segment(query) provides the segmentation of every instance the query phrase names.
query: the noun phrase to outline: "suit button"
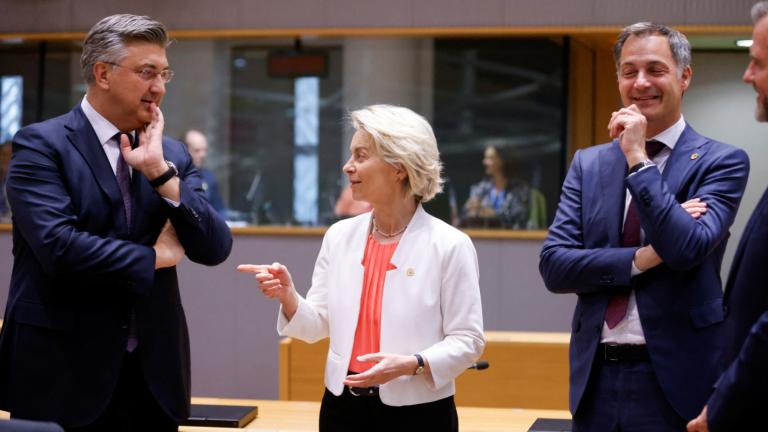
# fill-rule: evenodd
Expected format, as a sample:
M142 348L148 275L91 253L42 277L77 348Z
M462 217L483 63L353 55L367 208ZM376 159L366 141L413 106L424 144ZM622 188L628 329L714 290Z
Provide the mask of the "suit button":
M723 311L724 317L727 317L729 310L727 305L723 305Z

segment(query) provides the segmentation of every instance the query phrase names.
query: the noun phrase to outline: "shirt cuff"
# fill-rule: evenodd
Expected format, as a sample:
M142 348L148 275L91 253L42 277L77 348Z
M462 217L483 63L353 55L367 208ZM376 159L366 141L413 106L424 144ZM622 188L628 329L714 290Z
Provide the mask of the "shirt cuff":
M173 200L163 197L164 200L169 204L175 208L177 208L180 206L180 202L177 202Z
M631 263L631 277L637 276L638 275L644 273L644 271L643 271L636 267L636 266L633 259Z
M652 162L648 164L631 173L629 173L627 177L630 177L642 171L651 167L656 167L657 165L651 161L649 162Z

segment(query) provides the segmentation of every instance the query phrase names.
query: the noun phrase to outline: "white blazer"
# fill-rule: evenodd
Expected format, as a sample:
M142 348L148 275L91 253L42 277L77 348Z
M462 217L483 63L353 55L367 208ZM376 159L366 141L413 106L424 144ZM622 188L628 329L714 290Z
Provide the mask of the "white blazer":
M477 256L470 238L464 233L426 213L419 204L390 261L398 268L387 272L382 301L380 350L384 352L408 355L419 353L429 362L433 383L424 375L399 377L379 387L382 403L393 406L411 405L430 402L455 394L454 380L481 355L485 343L484 339ZM326 232L315 266L311 286L305 299L300 297L297 311L289 323L280 309L277 328L280 335L294 337L311 343L330 336L330 344L325 369L325 385L336 396L342 393L350 361L359 313L363 281L363 256L371 221L371 212L335 223Z

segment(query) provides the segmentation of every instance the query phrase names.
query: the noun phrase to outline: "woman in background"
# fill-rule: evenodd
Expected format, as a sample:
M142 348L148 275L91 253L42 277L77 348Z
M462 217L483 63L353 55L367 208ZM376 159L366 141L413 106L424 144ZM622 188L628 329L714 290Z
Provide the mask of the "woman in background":
M533 212L532 201L540 202L536 198L542 194L537 190L531 188L529 182L513 178L517 173L512 173L510 158L497 147L490 145L485 148L483 162L487 178L471 186L469 197L464 206L460 225L468 227L497 227L511 229L544 229L544 222L540 220L546 216L546 211Z
M458 420L453 396L455 392L454 380L482 354L484 343L476 251L468 236L424 211L421 204L441 191L441 166L435 136L427 121L409 109L386 105L374 105L351 113L352 124L356 130L350 146L351 157L342 168L349 178L354 199L368 201L373 211L333 224L325 234L306 299L297 293L287 268L279 263L268 265L240 265L237 270L254 273L264 295L279 300L278 333L311 342L330 337L325 373L326 390L321 404L320 431L368 430L372 431L421 430L458 431Z

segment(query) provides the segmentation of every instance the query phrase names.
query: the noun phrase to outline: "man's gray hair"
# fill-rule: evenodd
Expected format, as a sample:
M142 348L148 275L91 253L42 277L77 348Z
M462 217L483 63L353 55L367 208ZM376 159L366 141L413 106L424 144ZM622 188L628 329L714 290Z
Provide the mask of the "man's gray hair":
M759 21L768 14L768 1L762 1L753 5L751 12L751 16L754 24Z
M674 29L665 25L647 22L639 22L626 27L622 31L619 35L613 49L613 53L617 71L619 70L621 52L625 43L630 36L643 37L654 35L660 35L666 37L674 59L677 65L678 75L682 74L683 70L691 64L691 46L686 36Z
M170 44L166 28L163 24L148 17L126 14L118 14L104 18L93 26L85 38L80 62L83 77L87 84L93 84L95 80L93 69L95 63L100 62L118 64L122 61L126 54L125 44L134 41L153 43L165 48Z

